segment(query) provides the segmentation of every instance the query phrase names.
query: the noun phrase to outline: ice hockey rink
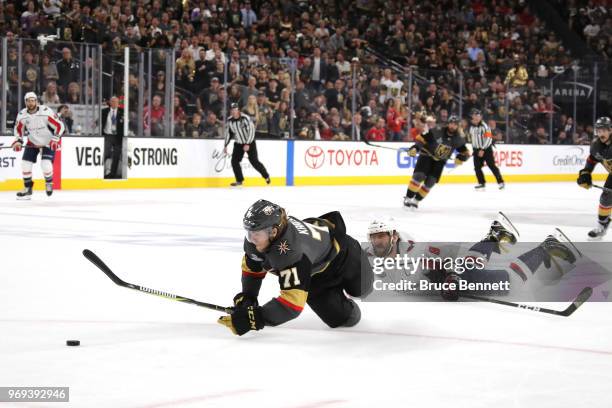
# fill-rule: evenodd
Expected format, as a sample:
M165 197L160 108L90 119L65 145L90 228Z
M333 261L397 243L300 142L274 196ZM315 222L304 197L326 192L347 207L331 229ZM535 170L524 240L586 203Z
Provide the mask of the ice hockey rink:
M504 211L520 230L522 241L539 241L558 226L574 241L585 241L587 231L595 225L599 190L582 190L573 183L509 184L503 192L490 183L486 192L474 192L471 185L439 185L414 213L401 208L404 186L290 187L149 190L57 191L50 199L37 190L31 202L16 202L14 192L0 192L0 386L70 386L70 403L0 403L0 406L29 407L255 407L286 408L351 407L609 407L612 378L612 308L609 303L587 303L570 317L559 317L485 303L361 303L362 322L354 328L330 330L308 309L288 324L237 337L216 322L220 313L120 288L80 254L85 247L95 251L123 280L212 303L229 305L240 284L243 231L240 224L245 210L256 199L265 198L285 206L290 215L304 218L340 209L351 235L363 241L370 218L382 215L393 216L403 230L424 241L480 241L498 210ZM261 302L277 295L277 279L267 277L260 298ZM81 347L66 347L67 339L80 339Z

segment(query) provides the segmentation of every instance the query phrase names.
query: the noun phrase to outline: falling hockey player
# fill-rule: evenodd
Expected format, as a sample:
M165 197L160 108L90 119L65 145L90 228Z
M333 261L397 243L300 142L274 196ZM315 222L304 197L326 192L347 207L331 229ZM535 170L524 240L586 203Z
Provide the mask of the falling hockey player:
M18 152L24 149L22 160L22 172L24 184L24 189L17 193L17 199L31 199L33 186L32 173L33 166L40 151L41 155L41 166L45 181L46 194L51 197L53 190L53 162L55 154L60 145L60 138L64 132L65 127L62 121L52 109L44 105L39 105L36 93L29 92L24 96L26 107L18 114L15 124L14 133L16 138L12 145L13 151ZM28 137L27 143L24 148L24 134Z
M608 172L608 176L604 186L605 190L602 193L600 197L597 226L587 234L592 239L597 239L602 237L606 234L610 221L610 217L612 209L612 178L610 174L612 171L612 141L610 136L612 129L612 120L608 117L601 117L596 121L595 130L597 136L591 145L590 152L585 167L579 172L579 176L576 182L582 187L588 189L592 187L592 178L591 174L597 163L601 163Z
M267 326L277 326L297 317L307 304L330 327L349 327L357 324L362 316L358 305L343 292L354 297L363 297L371 287L372 273L368 260L359 243L347 234L343 219L339 212L332 212L317 218L298 219L287 215L285 210L278 205L265 200L258 200L246 212L243 219L243 225L246 231L242 264L242 291L234 297L234 312L220 318L219 323L230 328L234 334L242 335L251 330L260 330ZM263 278L269 273L277 275L280 287L280 295L259 306L258 297Z
M460 273L438 267L418 269L413 279L423 278L435 283L458 283L460 279L470 282L489 283L505 281L523 284L543 265L547 269L552 268L554 259L557 264L567 263L566 271L571 270L580 254L560 230L549 236L540 244L527 250L514 259L504 268L489 268L488 264L494 254L500 255L508 250L509 246L516 244L519 236L518 231L507 217L500 212L497 220L493 221L487 234L481 241L474 244L463 254L459 243L442 245L417 242L406 234L399 231L392 220L373 220L368 228L368 247L366 251L371 261L376 258L394 258L398 255L408 255L409 259L417 259L422 256L431 260L443 258L482 258L486 267L482 269L476 268L464 270ZM397 282L401 279L409 278L405 271L391 270L387 280ZM440 294L444 300L457 300L459 296L458 290L441 290ZM548 275L544 279L549 283L561 277Z
M413 175L409 183L404 200L404 206L409 208L416 209L420 201L424 199L435 184L439 181L447 161L456 149L458 153L455 159L455 165L459 165L469 159L470 155L469 151L465 145L466 141L462 136L459 126L459 119L454 115L449 118L448 125L442 129L440 136L436 135L432 129L428 130L421 135L417 136L415 144L410 148L408 152L410 156L414 157L420 152L414 171Z

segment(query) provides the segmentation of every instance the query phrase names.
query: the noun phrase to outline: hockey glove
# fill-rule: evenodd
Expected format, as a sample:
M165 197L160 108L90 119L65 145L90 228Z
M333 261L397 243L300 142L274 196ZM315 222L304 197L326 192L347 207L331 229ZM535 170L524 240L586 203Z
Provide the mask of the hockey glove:
M462 164L469 159L467 158L469 157L462 155L457 155L455 158L454 162L455 166L458 166Z
M592 184L592 178L591 173L587 170L582 169L579 173L579 176L577 180L577 184L581 187L587 189L591 188Z
M11 146L14 152L18 152L22 150L23 142L19 140L15 140L12 144Z
M242 292L239 292L233 299L234 307L235 309L246 308L250 306L258 306L258 302L257 298L255 298L249 295Z
M219 318L218 323L227 327L235 334L241 336L251 330L261 330L264 326L264 321L262 312L260 307L248 306L248 307L235 310L231 315L223 316Z
M60 149L60 144L59 140L51 140L49 146L49 147L52 151L56 151Z
M457 301L459 297L459 285L460 279L458 275L454 273L449 273L446 277L444 281L445 286L451 286L451 284L454 284L454 289L448 288L443 288L441 291L441 296L444 300L451 301Z
M416 156L418 152L418 148L415 146L411 146L408 151L408 155L411 157L415 157Z

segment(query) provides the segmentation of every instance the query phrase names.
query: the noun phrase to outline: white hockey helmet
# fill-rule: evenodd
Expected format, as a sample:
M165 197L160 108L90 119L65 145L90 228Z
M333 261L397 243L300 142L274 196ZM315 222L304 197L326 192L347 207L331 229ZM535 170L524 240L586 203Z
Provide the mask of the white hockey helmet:
M368 238L373 234L377 233L386 232L392 234L396 230L395 225L395 220L392 218L385 219L376 219L371 222L368 227Z
M24 97L24 101L28 102L27 101L28 99L33 98L37 100L38 102L38 99L36 93L32 92L27 92Z

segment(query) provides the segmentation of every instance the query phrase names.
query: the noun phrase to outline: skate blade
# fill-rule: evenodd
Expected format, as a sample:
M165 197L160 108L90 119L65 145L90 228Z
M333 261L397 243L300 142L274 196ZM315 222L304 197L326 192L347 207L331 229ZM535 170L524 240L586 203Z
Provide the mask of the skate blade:
M498 214L498 221L507 229L515 233L517 238L519 238L520 234L518 230L510 220L503 212L499 211Z
M16 197L16 200L21 201L27 201L31 200L31 196L25 196L23 197Z
M602 239L606 234L605 233L603 234L595 237L591 237L591 236L587 234L587 240L590 241L601 241Z

